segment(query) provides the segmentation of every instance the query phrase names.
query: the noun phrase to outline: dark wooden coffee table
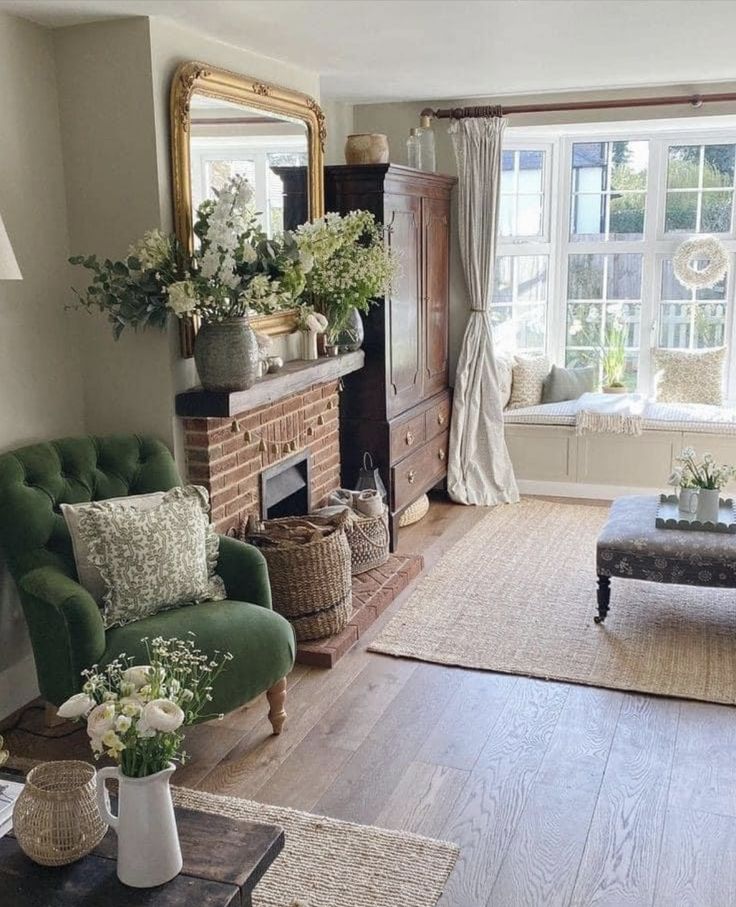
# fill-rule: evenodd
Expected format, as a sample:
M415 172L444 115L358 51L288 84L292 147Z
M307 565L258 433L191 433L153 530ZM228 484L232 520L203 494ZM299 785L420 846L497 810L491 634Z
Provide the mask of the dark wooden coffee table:
M116 838L111 830L92 854L69 866L54 868L38 866L24 855L11 832L0 840L0 906L9 907L77 907L83 905L98 907L252 907L252 891L284 846L284 833L281 827L257 824L193 810L176 808L176 812L183 859L182 873L167 884L151 889L128 888L118 880L116 873Z

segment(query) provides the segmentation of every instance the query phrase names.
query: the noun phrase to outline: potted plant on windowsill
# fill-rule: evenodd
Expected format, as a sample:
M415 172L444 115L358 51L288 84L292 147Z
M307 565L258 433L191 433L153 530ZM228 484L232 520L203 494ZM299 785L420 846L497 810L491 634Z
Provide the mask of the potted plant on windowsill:
M364 328L360 313L367 313L378 297L385 295L396 270L396 260L385 240L386 229L376 222L371 212L357 210L344 215L330 213L314 222L301 225L296 231L296 240L305 274L305 296L316 309L328 319L328 343L343 352L360 349L364 338Z
M605 342L599 349L599 355L602 371L603 382L602 389L605 394L624 394L629 391L623 380L626 368L626 324L620 316L616 316L606 331Z
M292 232L271 238L264 233L252 204L253 192L245 177L235 177L198 208L194 231L199 243L192 256L186 256L174 237L153 229L130 248L125 261L98 260L96 256L70 258L70 263L81 265L93 272L92 283L84 293L77 292L78 305L90 311L97 309L109 316L116 340L126 328L165 327L171 314L181 318L196 316L203 322L196 339L194 356L202 386L211 391L237 391L250 387L258 376L259 354L257 341L249 323L250 314L268 314L294 305L304 288L306 256L301 255Z

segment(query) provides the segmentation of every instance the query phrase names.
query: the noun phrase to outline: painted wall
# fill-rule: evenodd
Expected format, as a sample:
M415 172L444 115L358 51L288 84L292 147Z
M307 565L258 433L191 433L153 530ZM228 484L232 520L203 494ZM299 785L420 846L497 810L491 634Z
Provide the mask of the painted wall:
M355 109L355 132L382 132L388 134L391 161L400 164L407 164L406 143L410 127L418 125L420 112L424 107L449 108L459 106L509 103L508 99L499 96L492 98L485 98L381 104L357 105ZM714 104L703 108L677 107L587 111L562 114L539 114L509 117L509 125L514 127L640 120L651 120L656 118L687 117L695 121L700 117L736 113L736 105ZM451 374L454 370L469 312L469 305L457 240L457 231L453 229L451 255L450 335ZM661 94L687 95L699 92L717 91L724 92L736 90L736 85L720 83L716 86L700 85L673 85L665 87L628 89L617 91L597 91L588 96L593 99L642 97ZM437 151L437 168L442 172L457 175L457 169L448 130L449 120L439 120L434 123ZM544 97L536 96L514 96L513 104L550 103L567 100L583 100L587 96L583 94L545 93ZM453 203L453 219L456 224L456 191Z
M323 98L321 104L326 117L327 129L327 138L325 152L325 164L330 165L339 165L345 163L344 152L345 141L347 136L357 131L355 127L354 108L351 104L343 103L333 99Z
M74 255L94 253L103 258L122 258L131 242L159 223L157 156L152 85L149 20L143 18L103 22L54 30L70 243ZM78 316L80 358L84 374L86 427L92 433L135 431L154 434L170 444L172 439L173 406L167 336L154 332L126 333L116 343L105 318L96 314ZM80 267L74 275L79 286L86 286L88 277Z
M60 133L51 33L25 21L0 13L0 208L24 278L22 282L0 282L0 452L41 439L77 434L83 430L82 380L74 348L73 325L64 309L70 277L67 263L68 247ZM12 582L0 565L0 718L36 695L35 676L25 624Z
M108 21L50 31L20 19L0 14L0 200L0 207L26 280L0 283L0 451L53 436L120 431L149 432L175 445L178 426L174 414L174 393L195 383L194 364L179 359L176 325L167 334L143 333L114 341L103 317L64 311L64 304L72 300L69 285L87 286L86 272L67 265L68 255L93 252L104 257L123 256L130 242L154 226L172 227L169 152L168 95L171 77L179 61L198 59L318 96L318 75L224 44L161 21L142 18ZM0 570L0 720L38 694L24 620L11 580Z

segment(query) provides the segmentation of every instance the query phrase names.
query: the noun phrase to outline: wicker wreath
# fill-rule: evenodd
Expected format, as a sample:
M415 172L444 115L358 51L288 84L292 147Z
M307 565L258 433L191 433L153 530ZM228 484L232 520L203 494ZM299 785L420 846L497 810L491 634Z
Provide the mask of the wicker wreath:
M721 241L714 237L704 236L684 241L680 246L673 259L674 274L681 285L689 289L711 288L717 284L724 276L728 270L729 262L728 254ZM702 269L696 268L695 263L707 259L707 265Z

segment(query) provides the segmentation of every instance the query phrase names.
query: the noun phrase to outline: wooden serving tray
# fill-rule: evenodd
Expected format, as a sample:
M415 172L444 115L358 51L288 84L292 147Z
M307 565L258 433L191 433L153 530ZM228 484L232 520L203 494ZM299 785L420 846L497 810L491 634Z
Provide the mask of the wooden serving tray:
M719 503L719 518L717 523L697 521L696 514L683 513L678 507L678 496L662 494L660 498L655 523L656 528L665 529L736 534L736 515L733 498L720 498Z

